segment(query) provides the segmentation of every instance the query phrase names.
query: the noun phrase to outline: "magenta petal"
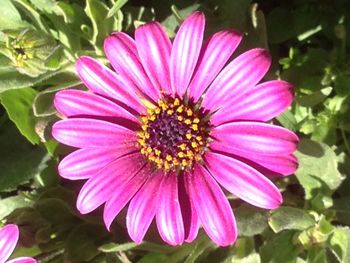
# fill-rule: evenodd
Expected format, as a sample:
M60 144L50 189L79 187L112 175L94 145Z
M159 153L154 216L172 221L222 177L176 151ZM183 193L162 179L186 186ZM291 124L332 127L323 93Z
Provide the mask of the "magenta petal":
M63 159L59 164L58 168L60 176L72 180L87 179L99 172L102 168L124 155L132 152L137 150L133 143L129 145L123 145L118 147L104 148L94 148L80 149L70 154Z
M104 49L107 57L116 71L130 82L134 84L143 95L149 97L154 101L158 100L160 96L160 90L152 84L147 75L142 65L138 56L136 45L134 40L126 34L122 32L116 32L110 36L105 39L104 45Z
M185 233L179 200L178 185L177 175L172 172L167 174L163 182L162 186L162 190L159 194L159 204L158 209L156 213L156 221L159 233L162 239L166 242L171 245L181 245L184 241L184 237Z
M200 225L199 226L199 221L197 213L194 206L191 202L188 191L188 186L184 179L184 177L193 176L190 174L184 173L186 174L181 174L178 176L179 198L180 205L182 213L185 233L185 241L189 243L190 243L197 237Z
M36 263L37 261L35 259L27 257L19 257L21 258L17 258L6 262L7 263Z
M235 120L244 120L267 121L277 116L285 110L289 106L290 106L293 100L293 89L292 85L284 81L276 80L274 81L269 81L256 86L250 89L242 95L231 101L215 113L214 114L211 119L211 123L215 126L227 122Z
M67 145L80 148L108 147L115 146L119 146L130 143L132 141L137 141L136 133L120 125L105 121L92 119L76 118L72 119L67 119L56 122L53 126L52 130L52 134L55 139L60 142Z
M105 224L108 230L109 230L112 223L115 218L119 213L126 205L135 194L149 177L152 172L151 168L148 164L140 170L135 176L123 181L116 185L113 191L112 197L106 202L103 215Z
M135 39L139 56L143 66L147 73L154 86L161 90L167 94L171 94L170 75L169 68L169 64L171 49L171 43L169 38L161 25L157 22L152 22L138 27L135 32Z
M297 170L298 166L298 161L296 157L294 155L290 154L291 155L279 156L274 156L258 155L250 156L249 159L260 166L261 166L268 169L267 171L263 171L264 174L266 174L274 176L285 176L293 174ZM261 167L257 167L258 169L260 168L261 170ZM271 171L276 173L271 173Z
M174 40L171 54L170 65L170 73L172 88L174 94L177 93L180 97L185 93L190 81L197 63L201 48L203 40L204 29L205 25L205 18L203 13L199 12L194 12L193 14L186 18L184 22L181 25L178 31Z
M296 149L298 141L298 137L292 132L287 129L277 126L263 123L253 122L232 122L215 127L211 132L211 136L216 139L212 142L211 141L210 147L215 150L239 155L248 159L252 156L259 155L287 155L294 152Z
M239 44L242 38L242 33L235 31L222 31L213 35L208 42L199 59L198 64L194 73L193 78L189 86L188 91L189 96L193 98L194 101L197 101L209 85L221 70Z
M229 202L217 183L208 172L207 170L200 165L196 165L193 171L193 174L186 177L189 189L190 196L198 214L201 223L208 236L217 244L221 246L227 246L233 244L237 237L237 229L235 220Z
M160 171L153 174L148 180L141 188L131 201L128 210L126 220L128 232L132 240L137 243L141 243L153 219L158 208L159 203L158 196L159 198L159 193L163 191L162 184L163 180L165 176L164 172Z
M278 208L282 202L282 196L279 190L272 182L259 172L246 164L230 157L215 153L207 152L205 155L206 164L210 172L219 184L238 197L251 204L262 208L271 209Z
M136 94L132 84L124 80L118 75L95 59L87 56L83 56L78 59L76 63L76 69L78 74L80 78L89 89L95 93L115 99L121 102L140 113L145 113L146 111L145 107L141 103Z
M8 224L3 227L0 231L0 263L4 263L9 258L13 251L16 246L19 236L19 231L17 225L12 224Z
M269 69L271 62L271 58L268 52L263 49L252 49L240 55L224 68L210 86L204 97L202 106L207 109L213 111L221 107L226 103L246 90L256 85L263 77Z
M94 116L113 117L118 117L133 121L134 122L139 123L139 121L136 117L123 107L101 96L87 92L79 90L63 90L56 93L54 103L57 110L63 115L67 117L86 115Z
M89 213L94 210L109 199L113 194L115 189L118 185L122 184L126 181L130 180L145 164L143 157L138 153L127 155L113 162L104 168L98 173L89 179L84 185L80 191L77 200L77 209L83 214Z

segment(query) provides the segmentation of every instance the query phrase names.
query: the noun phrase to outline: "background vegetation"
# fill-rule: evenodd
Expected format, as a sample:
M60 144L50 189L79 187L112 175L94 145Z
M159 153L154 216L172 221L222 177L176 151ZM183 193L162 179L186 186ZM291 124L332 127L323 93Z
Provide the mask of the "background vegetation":
M350 62L349 58L350 12L347 0L267 0L263 1L241 0L156 1L118 0L1 0L0 9L0 214L1 222L11 222L20 225L22 246L16 250L15 256L23 255L34 256L41 262L55 263L150 262L230 262L245 263L272 262L281 263L296 262L301 263L350 262L350 121L349 97L350 91ZM119 216L110 234L104 229L100 210L83 217L75 209L75 199L83 182L72 182L61 179L57 174L57 162L71 150L56 143L49 134L51 126L58 118L51 102L56 91L70 87L83 88L75 73L74 62L80 55L90 55L106 62L102 48L103 39L112 31L124 31L132 33L138 25L153 20L161 21L170 36L174 35L180 21L194 10L202 10L207 16L207 35L221 29L234 28L245 32L245 39L236 54L253 47L263 47L269 49L273 57L273 65L267 78L281 78L295 84L296 101L290 109L277 118L276 122L297 132L301 139L297 155L301 164L295 175L275 181L285 196L283 207L274 211L260 210L231 197L231 203L238 221L239 239L233 247L217 248L202 232L193 243L177 247L163 246L155 230L151 230L145 243L137 246L127 236L123 214Z

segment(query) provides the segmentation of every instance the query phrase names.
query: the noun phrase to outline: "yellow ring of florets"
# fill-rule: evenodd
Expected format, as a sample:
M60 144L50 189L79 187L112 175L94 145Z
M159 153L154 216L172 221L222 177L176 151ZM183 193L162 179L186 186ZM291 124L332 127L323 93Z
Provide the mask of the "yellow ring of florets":
M141 130L137 133L138 137L138 144L140 148L140 152L150 161L155 164L157 168L167 170L183 170L191 168L194 164L194 163L202 160L202 156L207 146L209 134L209 128L208 121L204 120L203 115L199 109L195 110L195 106L185 104L177 98L166 98L168 99L159 100L156 107L147 110L148 114L141 117ZM162 151L163 145L156 145L155 138L160 131L155 131L151 128L164 118L169 118L178 125L181 132L186 131L185 133L177 135L182 138L174 145L172 150L166 149Z

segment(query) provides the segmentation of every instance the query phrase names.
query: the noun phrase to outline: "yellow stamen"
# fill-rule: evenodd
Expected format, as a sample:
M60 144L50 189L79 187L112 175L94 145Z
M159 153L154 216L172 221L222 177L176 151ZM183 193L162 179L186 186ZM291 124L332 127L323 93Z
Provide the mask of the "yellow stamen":
M184 107L182 104L181 106L177 108L177 112L180 113L182 113L184 109Z
M168 170L170 169L170 165L166 160L164 163L164 167L167 171Z
M178 157L182 158L186 155L182 152L178 152L178 155L177 153Z
M192 123L193 122L189 119L187 119L183 122L186 122L184 123L188 125Z
M198 123L200 122L199 118L195 118L193 119L193 123L199 124Z
M178 146L181 150L185 150L186 149L186 145L187 144L183 143L182 144Z
M193 152L190 150L189 149L186 153L189 158L190 156L190 158L194 156Z

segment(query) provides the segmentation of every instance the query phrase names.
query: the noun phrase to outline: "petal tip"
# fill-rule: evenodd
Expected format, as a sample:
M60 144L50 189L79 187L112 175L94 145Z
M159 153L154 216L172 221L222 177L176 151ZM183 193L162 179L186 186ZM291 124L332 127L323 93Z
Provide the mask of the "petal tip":
M85 64L92 60L94 58L92 58L88 56L81 56L76 60L75 65L77 69L77 70L81 69L84 65Z
M103 218L106 229L110 232L111 230L111 226L115 218L113 217L112 219L108 214L106 208L106 206L104 209Z
M191 17L195 17L201 19L205 19L205 16L203 12L199 11L194 11L193 13L188 16L188 18Z
M76 206L77 210L81 213L80 214L84 215L90 213L92 211L93 211L86 200L84 200L84 198L79 194L76 202Z
M19 234L19 229L17 225L13 224L8 224L4 226L0 231L4 231L9 233L10 234L12 235L10 236L18 236Z
M224 30L223 32L231 35L234 37L241 38L243 38L244 35L243 32L239 31L240 30L230 29L226 29L228 30Z

